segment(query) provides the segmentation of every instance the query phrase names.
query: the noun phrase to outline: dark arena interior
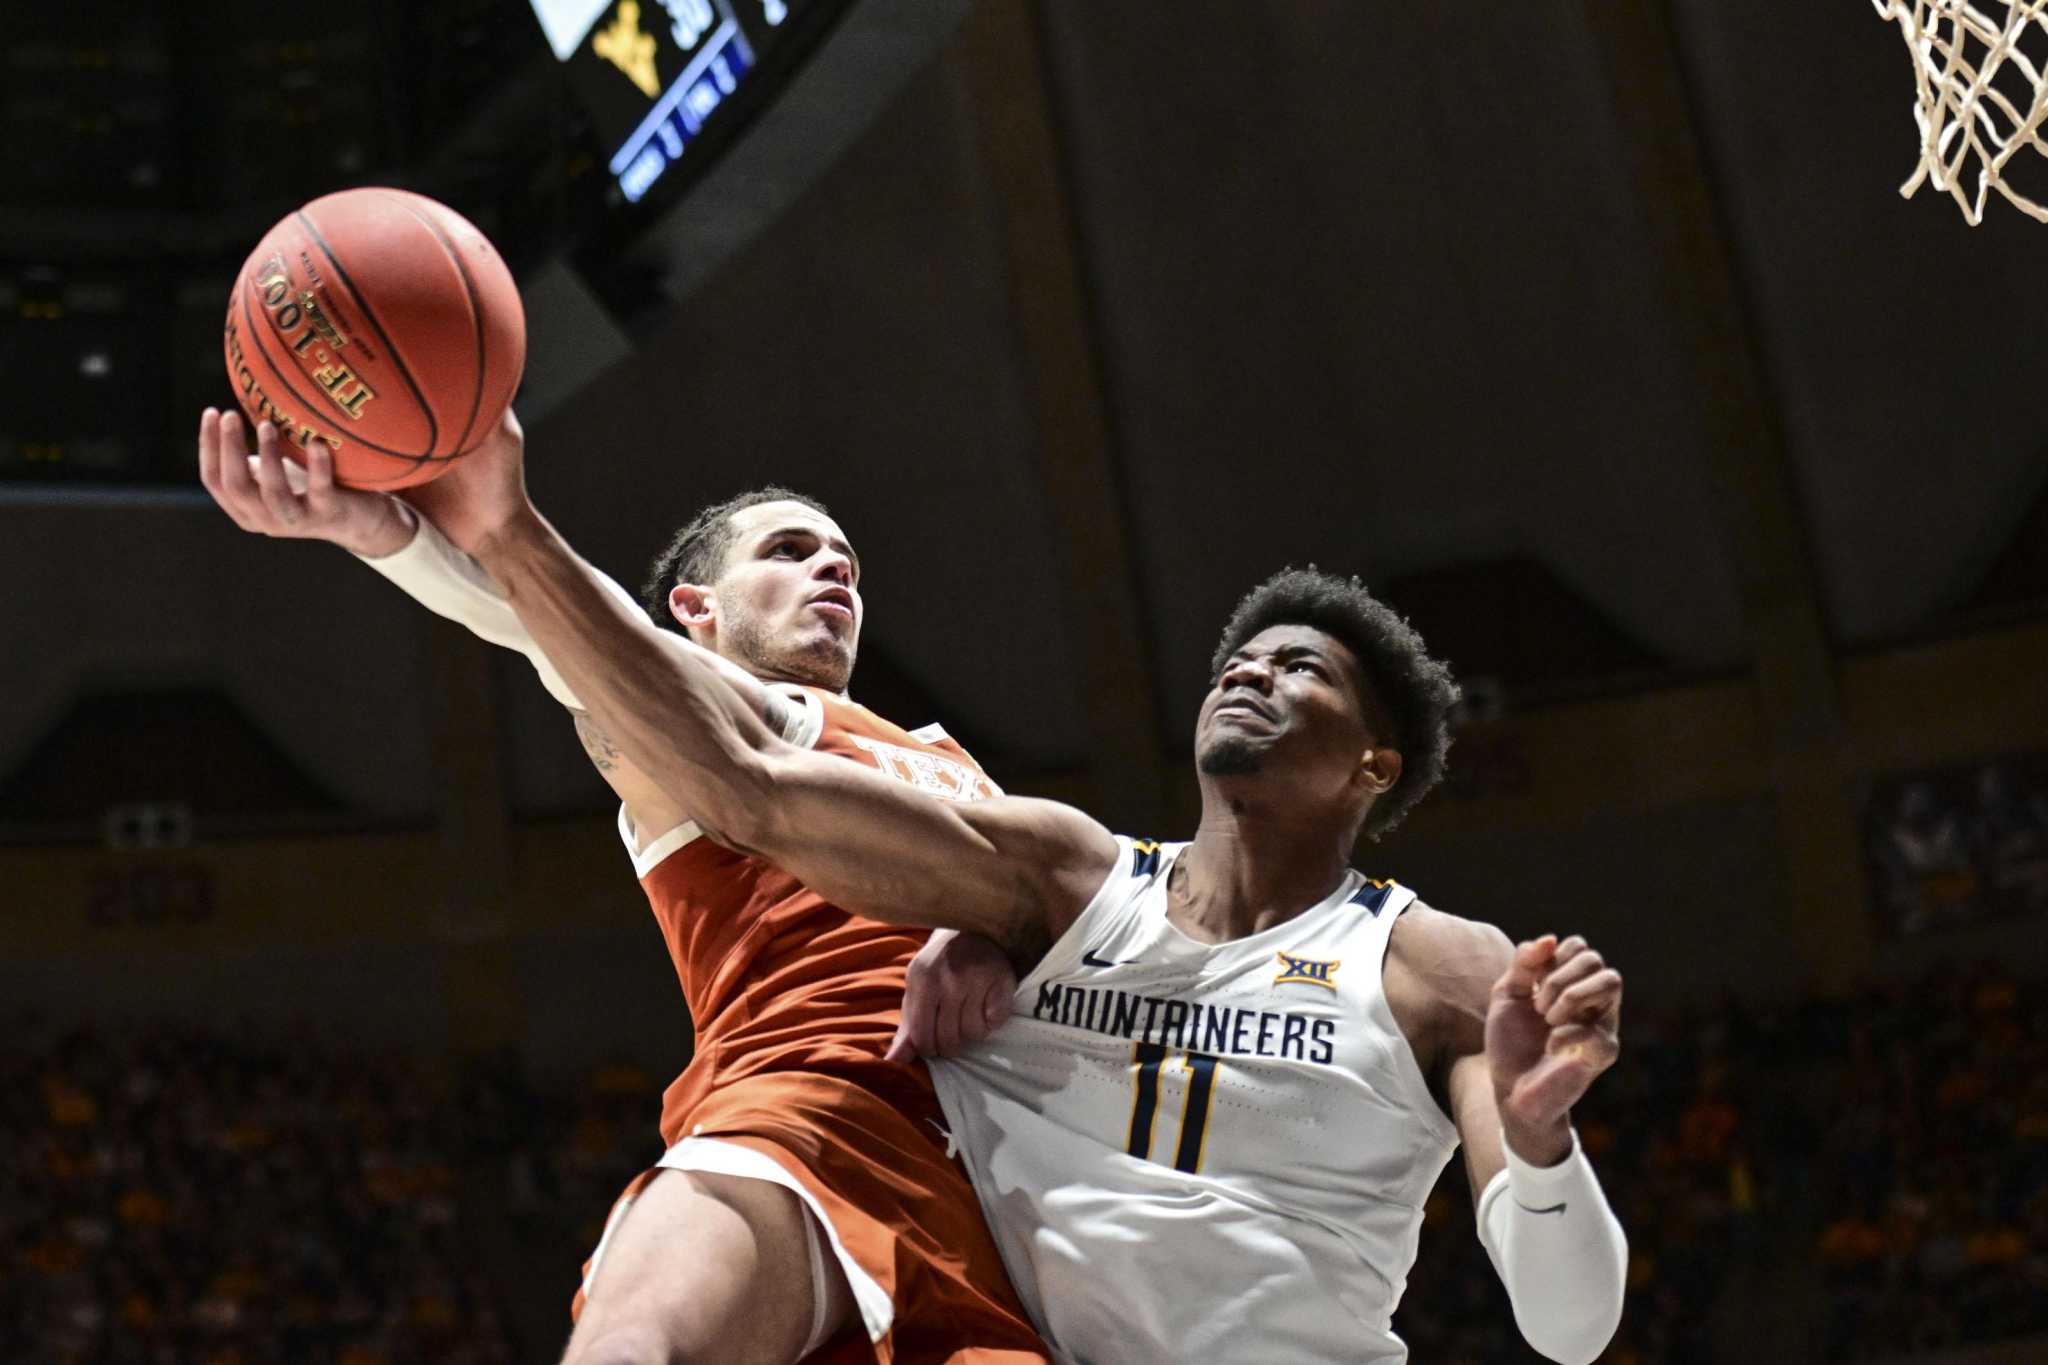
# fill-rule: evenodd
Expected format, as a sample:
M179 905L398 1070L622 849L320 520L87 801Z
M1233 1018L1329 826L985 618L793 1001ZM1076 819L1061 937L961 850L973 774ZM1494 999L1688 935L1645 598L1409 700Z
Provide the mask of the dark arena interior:
M533 500L581 553L628 587L695 508L769 482L817 497L859 546L867 622L850 695L907 728L939 720L1004 791L1067 801L1121 833L1185 840L1202 813L1190 740L1220 626L1249 587L1288 564L1359 576L1447 661L1463 686L1444 785L1354 865L1509 935L1581 934L1628 978L1619 1058L1570 1116L1628 1239L1625 1310L1600 1362L1987 1365L2048 1360L2048 373L2021 276L2048 230L1996 192L1974 226L1938 185L1900 196L1919 154L1913 61L1898 27L1858 0L1545 0L1509 5L1193 0L365 0L352 4L8 4L0 27L0 691L0 1363L547 1363L569 1338L569 1303L619 1190L662 1155L661 1092L693 1056L691 1015L617 832L618 803L526 661L422 610L332 545L244 533L200 486L191 437L203 408L234 406L219 329L240 262L274 221L331 191L386 184L438 198L489 235L518 279L530 341L519 396ZM1420 1365L1532 1362L1455 1158L1429 1198L1393 1327Z

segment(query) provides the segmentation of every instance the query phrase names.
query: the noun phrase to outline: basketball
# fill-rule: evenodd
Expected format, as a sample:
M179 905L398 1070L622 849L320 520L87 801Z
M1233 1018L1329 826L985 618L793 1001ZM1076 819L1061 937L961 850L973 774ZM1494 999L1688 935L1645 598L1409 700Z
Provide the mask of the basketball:
M523 307L508 267L485 235L460 215L432 199L394 188L358 188L317 198L275 225L250 254L235 284L224 325L224 360L240 404L251 420L276 422L291 456L303 463L305 445L317 438L333 447L336 480L354 488L392 490L431 481L484 441L510 402L522 374L526 343Z

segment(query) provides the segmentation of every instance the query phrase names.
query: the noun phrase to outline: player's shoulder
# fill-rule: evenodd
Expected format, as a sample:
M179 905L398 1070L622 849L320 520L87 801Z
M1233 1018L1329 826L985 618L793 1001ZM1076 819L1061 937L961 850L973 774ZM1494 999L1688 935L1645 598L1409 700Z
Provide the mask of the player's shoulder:
M1187 845L1185 841L1175 841L1125 834L1110 834L1115 846L1114 856L1118 865L1127 869L1132 879L1141 881L1155 878L1174 861L1176 857Z
M1454 914L1435 907L1418 896L1408 906L1395 931L1417 941L1443 947L1462 948L1475 953L1500 955L1504 958L1512 952L1512 944L1504 931L1490 923Z
M1493 924L1445 912L1418 899L1411 903L1393 927L1388 948L1389 960L1409 968L1443 992L1461 997L1471 994L1476 987L1479 999L1484 999L1494 980L1508 968L1514 946L1506 934Z
M1507 935L1491 924L1447 913L1419 901L1410 905L1395 924L1389 940L1383 976L1387 1000L1425 1071L1430 1073L1440 1056L1468 1054L1483 1047L1483 1029L1493 984L1508 967L1513 949Z

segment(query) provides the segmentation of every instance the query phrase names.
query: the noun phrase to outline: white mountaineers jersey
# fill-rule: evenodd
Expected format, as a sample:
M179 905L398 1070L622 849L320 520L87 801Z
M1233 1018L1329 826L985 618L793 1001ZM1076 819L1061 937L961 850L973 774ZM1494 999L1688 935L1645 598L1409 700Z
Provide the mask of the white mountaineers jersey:
M1166 922L1167 871L1184 846L1119 839L1120 856L1104 885L1018 990L1012 1019L979 1047L931 1066L941 1101L1014 1284L1041 1332L1062 1357L1088 1365L1154 1361L1288 1365L1333 1361L1400 1362L1408 1352L1389 1324L1416 1253L1423 1203L1458 1142L1386 1002L1380 973L1393 922L1416 899L1410 889L1350 873L1328 898L1289 921L1235 942L1202 945Z

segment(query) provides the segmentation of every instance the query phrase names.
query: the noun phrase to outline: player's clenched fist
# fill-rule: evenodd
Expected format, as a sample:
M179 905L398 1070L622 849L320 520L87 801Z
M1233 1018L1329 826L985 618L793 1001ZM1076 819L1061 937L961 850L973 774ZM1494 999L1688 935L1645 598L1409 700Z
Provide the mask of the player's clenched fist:
M1492 988L1486 1027L1486 1053L1504 1130L1518 1155L1539 1165L1561 1159L1569 1150L1569 1110L1619 1054L1618 1028L1623 986L1621 975L1581 938L1546 936L1517 945L1510 965Z
M201 484L241 529L274 537L327 540L366 558L379 558L404 548L413 535L412 513L392 495L342 487L335 482L331 451L317 441L307 447L305 469L284 458L277 428L267 421L257 426L257 453L246 454L245 424L240 414L208 408L202 415L198 435L198 458Z

